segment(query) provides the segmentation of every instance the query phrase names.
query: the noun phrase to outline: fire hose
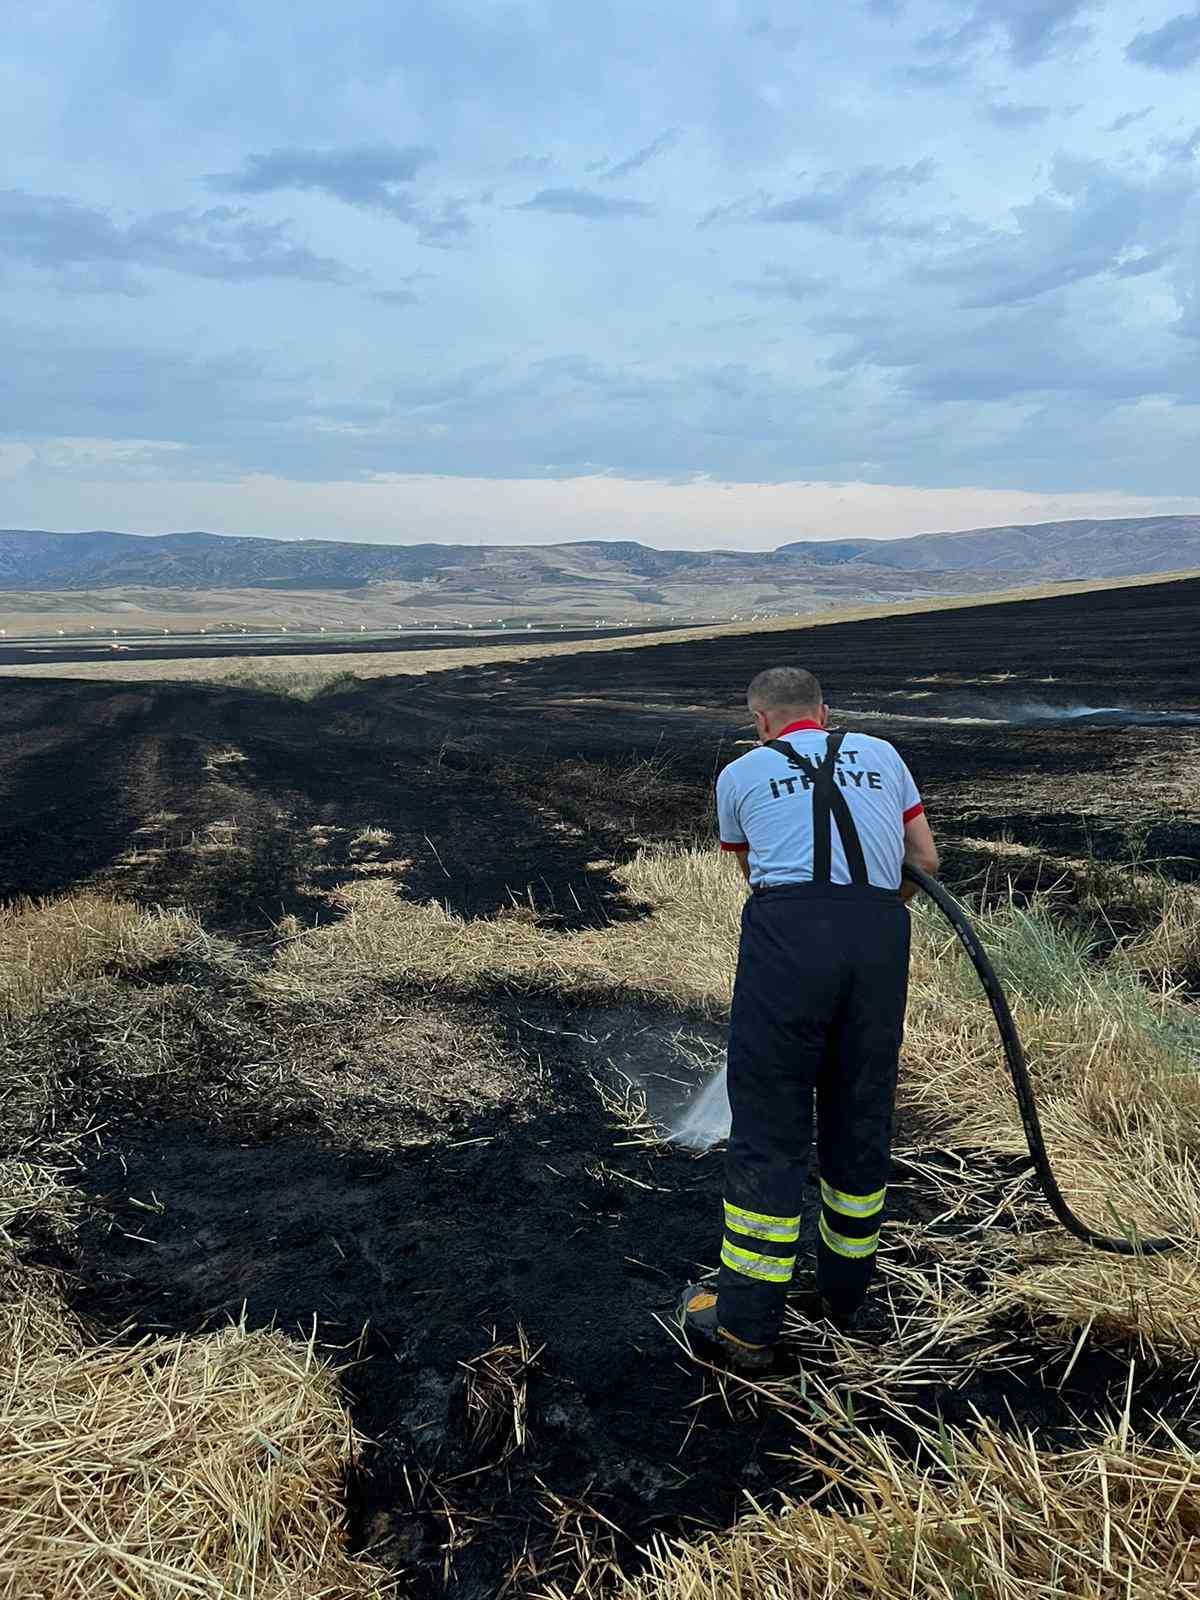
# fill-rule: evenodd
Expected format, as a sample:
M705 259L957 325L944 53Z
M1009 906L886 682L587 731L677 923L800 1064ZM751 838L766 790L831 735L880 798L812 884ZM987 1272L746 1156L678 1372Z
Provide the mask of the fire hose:
M1024 1051L1008 1001L993 966L964 910L939 882L915 866L904 865L903 876L918 886L935 904L949 922L980 979L996 1023L1020 1111L1032 1165L1050 1209L1063 1228L1089 1246L1100 1251L1127 1256L1149 1256L1178 1248L1183 1241L1172 1237L1141 1238L1132 1228L1127 1237L1112 1237L1097 1232L1075 1215L1060 1189L1049 1160Z

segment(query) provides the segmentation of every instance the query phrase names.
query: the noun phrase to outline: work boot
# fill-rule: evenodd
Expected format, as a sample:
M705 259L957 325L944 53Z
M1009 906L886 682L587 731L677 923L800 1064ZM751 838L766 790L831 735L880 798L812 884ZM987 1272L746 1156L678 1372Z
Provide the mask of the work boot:
M768 1344L754 1344L741 1340L719 1325L717 1313L717 1296L713 1291L691 1284L684 1292L678 1308L677 1321L683 1331L706 1347L725 1365L735 1371L746 1375L763 1373L769 1370L774 1361L774 1348Z
M821 1305L823 1318L845 1336L870 1339L876 1335L884 1335L891 1325L885 1309L877 1300L869 1297L851 1307L835 1304L822 1296Z
M821 1305L823 1318L842 1334L852 1334L857 1328L861 1307L846 1309L836 1307L822 1297Z

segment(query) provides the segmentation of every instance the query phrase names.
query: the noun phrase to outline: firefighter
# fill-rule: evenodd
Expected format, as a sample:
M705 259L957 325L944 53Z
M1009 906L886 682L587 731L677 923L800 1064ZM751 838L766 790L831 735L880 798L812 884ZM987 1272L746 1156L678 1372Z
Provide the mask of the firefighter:
M821 1199L815 1274L825 1316L851 1329L873 1274L888 1177L896 1080L907 995L910 930L903 862L935 873L939 857L914 780L893 745L867 734L828 731L828 710L815 676L794 667L775 667L756 675L747 693L760 745L722 769L716 788L720 845L739 865L751 891L744 908L728 1045L728 1089L732 1111L724 1205L724 1231L716 1289L689 1286L678 1311L682 1329L737 1370L768 1370L795 1267L816 1102Z

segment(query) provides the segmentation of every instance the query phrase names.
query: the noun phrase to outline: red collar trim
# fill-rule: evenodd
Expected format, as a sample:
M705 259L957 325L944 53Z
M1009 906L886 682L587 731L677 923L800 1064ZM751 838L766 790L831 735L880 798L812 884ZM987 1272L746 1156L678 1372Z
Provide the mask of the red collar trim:
M804 730L824 731L819 722L810 719L797 721L792 723L780 730L772 737L779 738L791 733Z

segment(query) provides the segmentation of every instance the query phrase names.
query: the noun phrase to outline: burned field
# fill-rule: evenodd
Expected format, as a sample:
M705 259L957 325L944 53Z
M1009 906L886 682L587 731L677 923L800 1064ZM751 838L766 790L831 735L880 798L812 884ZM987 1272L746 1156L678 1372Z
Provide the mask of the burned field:
M688 1593L702 1570L713 1594L969 1593L1192 1593L1200 1509L1195 1369L1199 1353L1199 944L1196 627L1200 586L1182 583L1057 600L344 684L310 700L204 685L0 682L4 1006L0 1263L16 1344L52 1301L86 1355L94 1343L252 1353L279 1336L336 1365L355 1440L316 1469L305 1493L345 1525L352 1558L238 1589L236 1551L192 1579L199 1594L374 1593L394 1576L413 1594ZM846 719L894 738L918 773L954 886L983 904L984 929L1015 995L1064 1188L1103 1226L1185 1233L1185 1249L1149 1263L1092 1256L1053 1230L1030 1176L987 1016L941 928L920 919L899 1141L880 1296L861 1338L848 1340L817 1320L801 1278L782 1371L763 1386L721 1380L690 1360L666 1328L680 1283L713 1265L720 1155L693 1156L661 1141L660 1127L720 1057L739 896L709 848L711 777L745 737L739 698L753 670L782 658L813 666ZM25 1593L169 1592L183 1557L114 1508L104 1479L71 1506L99 1539L76 1556L93 1587L69 1587L42 1543ZM1037 1481L1059 1485L1038 1527L993 1547L995 1516L1023 1519ZM247 1461L269 1474L279 1445L250 1420ZM721 1539L752 1501L763 1517ZM1105 1484L1108 1531L1089 1512Z
M216 685L0 680L0 895L50 894L98 873L171 894L194 889L220 914L253 922L276 917L300 868L328 887L354 866L352 842L364 828L383 827L406 862L411 893L441 899L468 915L485 914L531 893L541 909L577 918L612 910L612 886L603 869L588 868L598 843L618 855L639 841L691 838L708 828L712 776L748 735L742 701L746 681L766 660L803 659L819 674L841 719L895 739L918 774L942 836L1027 844L1039 855L1157 864L1175 878L1194 871L1195 754L1200 714L1200 580L778 632L463 668L420 678L338 681L312 702L290 697ZM209 836L253 855L258 878L209 862L220 883L209 894L204 867L181 854Z

